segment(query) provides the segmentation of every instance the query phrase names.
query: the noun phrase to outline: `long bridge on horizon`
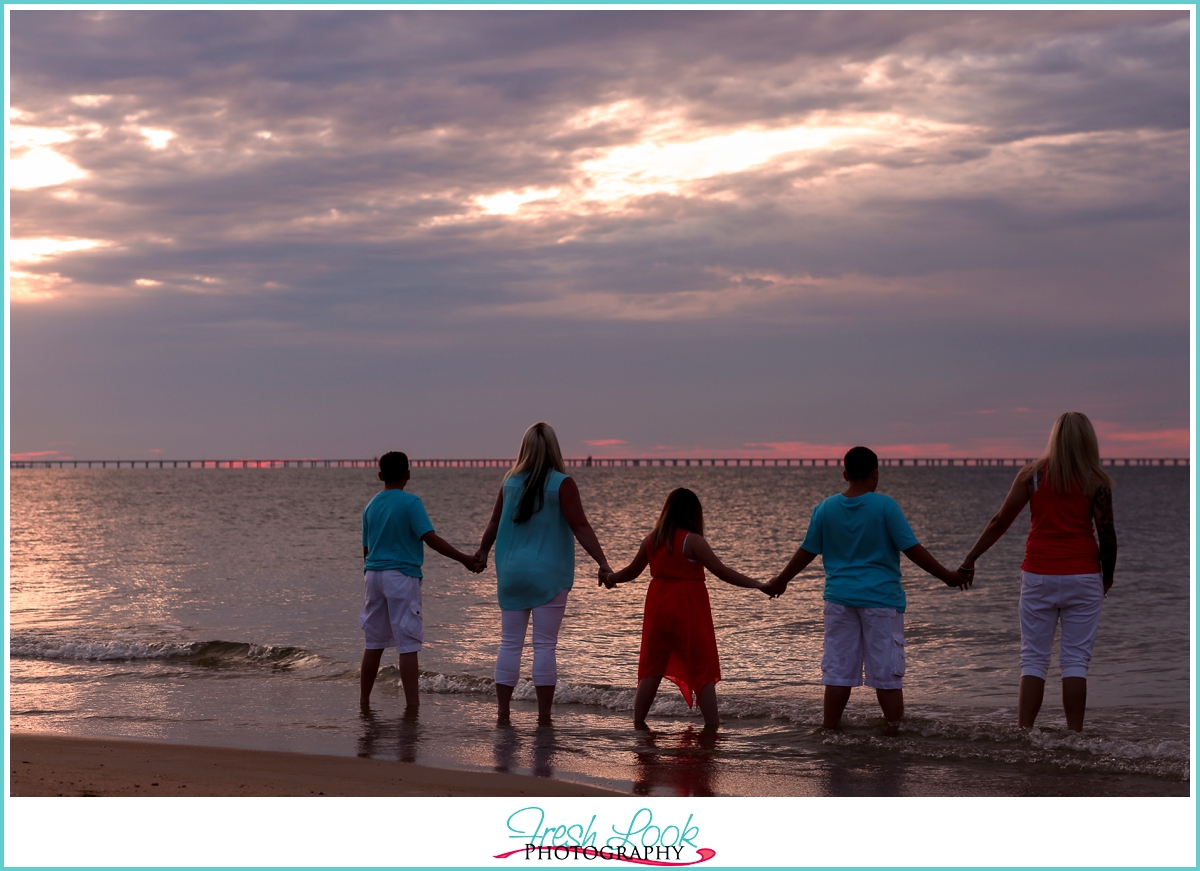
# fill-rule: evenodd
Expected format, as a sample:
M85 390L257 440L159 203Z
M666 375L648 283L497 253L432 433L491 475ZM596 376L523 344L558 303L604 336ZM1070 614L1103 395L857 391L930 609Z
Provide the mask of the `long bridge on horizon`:
M378 457L342 459L290 458L282 459L186 459L126 459L88 460L68 458L36 458L10 459L10 469L61 469L100 468L193 469L372 468L378 464ZM565 465L572 468L611 467L841 467L842 457L814 458L660 458L588 457L563 458ZM1000 466L1021 467L1035 458L879 458L881 466L942 467L977 467ZM516 460L512 458L436 459L410 459L410 466L417 468L510 468ZM1189 457L1177 458L1101 458L1102 465L1113 467L1190 466Z

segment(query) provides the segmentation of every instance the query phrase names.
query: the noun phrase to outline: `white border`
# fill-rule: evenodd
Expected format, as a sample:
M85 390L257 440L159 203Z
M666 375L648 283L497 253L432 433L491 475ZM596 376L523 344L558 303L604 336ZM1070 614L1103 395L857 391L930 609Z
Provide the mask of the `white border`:
M221 866L512 866L519 856L501 863L490 857L512 847L503 823L510 813L533 802L571 821L596 814L607 823L649 806L660 819L691 815L704 831L698 841L718 853L704 868L741 866L918 867L1011 866L1196 866L1195 776L1196 772L1196 444L1196 6L1169 4L954 4L836 4L538 5L136 4L6 5L4 11L4 71L10 69L10 12L15 9L96 10L290 10L295 9L485 11L640 10L978 10L1188 10L1191 27L1191 268L1190 343L1192 652L1191 727L1191 797L1186 799L904 798L534 799L128 799L122 798L4 799L4 864L37 867L163 866L174 864ZM10 454L10 287L6 269L4 289L4 450ZM6 593L9 581L9 468L4 463L4 572ZM11 720L9 674L5 669L5 748ZM6 244L11 211L6 187L4 210ZM11 624L6 594L4 625L7 637ZM5 76L5 102L10 103L10 76ZM5 796L10 790L10 772L5 765Z

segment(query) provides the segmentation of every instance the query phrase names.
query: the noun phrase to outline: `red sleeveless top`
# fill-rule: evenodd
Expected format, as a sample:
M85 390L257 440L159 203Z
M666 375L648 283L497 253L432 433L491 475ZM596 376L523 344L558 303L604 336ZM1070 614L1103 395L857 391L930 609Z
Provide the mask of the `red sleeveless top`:
M683 544L689 533L685 530L676 530L674 538L669 547L655 549L651 547L649 538L646 539L648 560L652 578L666 580L690 580L703 582L705 578L704 568L702 564L687 559L683 554Z
M1100 573L1099 548L1093 529L1092 503L1078 487L1066 494L1052 487L1044 466L1035 473L1033 480L1034 492L1030 498L1031 524L1022 570L1032 573L1054 575Z

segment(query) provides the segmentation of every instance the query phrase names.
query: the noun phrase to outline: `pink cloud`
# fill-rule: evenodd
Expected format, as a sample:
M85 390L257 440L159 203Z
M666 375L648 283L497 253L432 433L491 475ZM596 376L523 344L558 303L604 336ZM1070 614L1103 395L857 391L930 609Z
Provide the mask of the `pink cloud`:
M615 439L600 439L596 440L585 440L585 444L594 447L602 447L627 444L627 440Z
M1190 430L1186 428L1172 428L1152 430L1125 429L1118 424L1098 421L1095 423L1102 456L1184 457L1190 454Z
M10 458L17 461L41 459L52 457L60 457L60 451L32 451L30 452L16 452L11 454Z

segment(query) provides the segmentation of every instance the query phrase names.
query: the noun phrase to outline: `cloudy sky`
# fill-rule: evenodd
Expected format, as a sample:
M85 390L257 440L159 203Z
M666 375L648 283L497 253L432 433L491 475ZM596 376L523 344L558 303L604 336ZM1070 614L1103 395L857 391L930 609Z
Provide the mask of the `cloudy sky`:
M554 424L569 455L678 456L831 456L858 442L894 456L1026 456L1040 448L1057 413L1079 409L1094 419L1106 456L1186 456L1189 420L1189 20L1186 12L1158 11L15 11L11 13L10 191L11 443L14 455L93 458L360 457L400 448L415 456L512 457L524 427L541 418Z

